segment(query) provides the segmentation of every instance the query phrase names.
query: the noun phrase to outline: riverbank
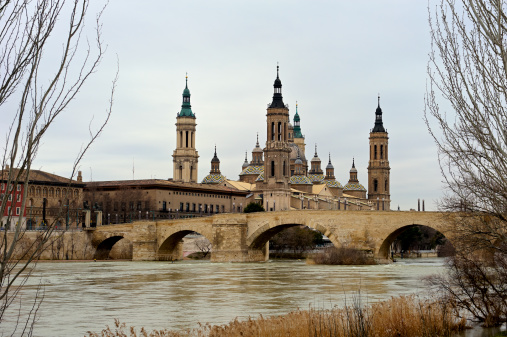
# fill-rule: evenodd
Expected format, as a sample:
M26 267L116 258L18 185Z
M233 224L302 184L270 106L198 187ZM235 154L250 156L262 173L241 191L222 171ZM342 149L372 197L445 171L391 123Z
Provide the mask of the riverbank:
M306 337L328 336L341 337L369 336L386 337L451 336L466 329L466 319L458 318L449 304L432 299L424 300L414 296L402 296L369 305L363 305L363 299L360 295L356 295L342 308L335 308L327 310L312 309L294 311L282 316L264 317L242 321L236 319L228 324L222 325L215 325L205 324L196 329L184 331L155 330L148 334L143 328L139 330L139 336L176 337L199 337L203 336L214 337L224 336L231 337L246 337L250 336L263 337L279 336ZM89 333L88 337L106 337L126 336L129 330L132 336L137 336L136 329L132 327L128 327L117 320L114 329L108 328L99 333Z

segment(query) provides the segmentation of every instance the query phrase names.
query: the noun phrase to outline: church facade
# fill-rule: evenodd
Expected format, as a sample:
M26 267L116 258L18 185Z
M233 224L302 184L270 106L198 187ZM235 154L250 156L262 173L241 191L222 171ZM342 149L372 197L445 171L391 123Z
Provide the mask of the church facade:
M368 191L357 179L357 170L353 159L349 180L344 186L336 180L330 154L326 169L322 171L322 162L318 155L316 145L314 155L309 161L306 156L305 138L302 133L297 103L292 125L290 121L289 107L283 102L282 85L277 66L277 76L273 85L274 89L272 100L267 109L266 120L266 139L264 147L260 147L258 135L256 144L251 154L252 161L248 162L247 153L239 175L239 180L230 180L220 174L218 157L216 151L212 160L210 174L203 179L202 184L216 184L249 192L246 202L257 202L262 204L267 211L299 209L371 210L390 210L390 170L388 156L388 134L383 125L380 101L375 112L375 124L370 133L369 140Z

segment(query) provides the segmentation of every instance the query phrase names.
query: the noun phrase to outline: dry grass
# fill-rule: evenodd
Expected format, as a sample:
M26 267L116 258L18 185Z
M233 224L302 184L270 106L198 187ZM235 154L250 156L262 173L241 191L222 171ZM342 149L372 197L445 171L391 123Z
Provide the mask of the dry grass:
M154 331L149 333L142 329L138 334L133 327L129 329L117 320L115 329L108 328L99 333L89 333L88 337L107 337L126 336L135 337L139 336L148 337L211 337L226 336L287 337L369 337L437 337L452 336L455 332L465 329L466 321L462 318L457 318L452 309L450 304L436 301L423 301L413 296L403 296L366 306L362 305L360 295L353 299L352 305L347 305L343 308L337 308L329 310L318 310L314 309L294 311L286 315L267 318L263 317L241 321L235 320L225 325L202 325L198 328L190 331L180 332L166 330Z

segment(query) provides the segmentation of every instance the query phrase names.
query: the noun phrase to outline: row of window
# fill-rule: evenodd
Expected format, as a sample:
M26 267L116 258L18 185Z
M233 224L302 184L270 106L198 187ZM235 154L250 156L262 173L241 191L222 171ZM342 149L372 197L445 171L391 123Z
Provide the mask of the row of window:
M1 186L1 190L0 190L1 192L5 192L6 188L6 183L2 183ZM22 186L23 185L19 184L17 186L17 191L21 191ZM9 191L12 191L13 189L13 185L11 184L9 188Z
M374 178L373 183L374 192L377 192L378 191L379 183L377 179L375 179ZM388 180L386 179L384 183L385 183L384 190L385 193L388 193Z
M68 192L69 193L68 197L70 197L74 196L74 198L78 198L79 196L79 191L78 189L70 190L72 189L67 190L66 188L62 188L64 189L49 187L51 188L43 187L44 188L31 186L29 190L29 194L30 196L41 197L39 196L46 197L61 197L59 196L66 197Z
M225 195L221 195L202 193L183 192L181 192L175 191L174 194L177 195L186 195L191 196L206 197L217 198L230 199L231 197L232 196Z
M15 215L18 216L20 215L20 207L16 207L15 211ZM8 210L8 214L11 214L11 208L9 205Z
M384 145L380 145L380 159L384 159ZM374 159L377 159L377 145L374 145ZM387 151L387 146L386 149ZM387 155L386 156L387 158Z
M9 202L12 201L13 197L13 195L15 195L16 201L19 202L21 201L21 194L19 193L17 194L9 194L8 196L8 200ZM5 195L5 194L1 193L3 194L0 194L0 205L2 201Z
M223 205L216 205L210 204L208 207L208 204L199 204L191 203L193 204L180 202L180 208L176 211L193 212L215 213L223 212L222 213L226 212L225 211L225 206ZM167 209L163 209L164 211Z

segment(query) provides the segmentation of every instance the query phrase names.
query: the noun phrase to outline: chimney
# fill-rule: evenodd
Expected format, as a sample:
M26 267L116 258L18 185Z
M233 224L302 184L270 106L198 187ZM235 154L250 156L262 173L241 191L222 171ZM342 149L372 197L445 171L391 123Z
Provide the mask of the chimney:
M418 211L421 211L420 206L420 199L418 199Z
M77 182L81 182L83 181L82 176L82 172L80 171L78 171Z

